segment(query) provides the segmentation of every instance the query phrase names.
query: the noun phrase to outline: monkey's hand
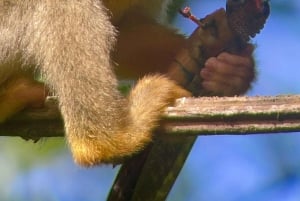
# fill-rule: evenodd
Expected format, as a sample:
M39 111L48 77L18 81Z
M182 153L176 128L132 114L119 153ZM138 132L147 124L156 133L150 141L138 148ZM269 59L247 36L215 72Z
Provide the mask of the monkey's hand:
M226 52L221 53L216 57L212 57L208 59L205 63L204 68L201 70L200 75L202 79L202 87L210 94L224 96L230 96L244 94L251 86L252 81L255 79L255 72L254 61L252 55L253 49L254 49L253 45L248 44L248 45L239 55L235 54L231 54Z
M190 8L186 8L181 12L184 17L188 17L198 24L198 27L188 39L186 50L182 49L176 57L174 63L177 65L172 65L169 73L171 77L183 86L193 92L194 95L224 95L228 96L241 94L250 88L250 83L253 81L255 73L253 60L251 56L253 49L247 44L252 36L253 38L263 27L269 14L269 5L267 1L257 0L250 0L248 1L227 1L227 10L219 9L200 20L191 14ZM239 57L225 53L221 53L225 51L236 54L242 53Z

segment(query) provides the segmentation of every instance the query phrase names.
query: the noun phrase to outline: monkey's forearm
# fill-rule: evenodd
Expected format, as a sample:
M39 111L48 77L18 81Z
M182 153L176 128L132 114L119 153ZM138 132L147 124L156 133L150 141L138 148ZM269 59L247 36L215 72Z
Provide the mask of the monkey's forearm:
M134 13L126 17L122 23L118 25L119 35L118 35L116 48L114 54L114 58L117 64L116 71L119 77L124 78L131 78L136 79L146 74L158 72L161 73L167 73L170 65L173 61L178 51L185 45L186 41L185 36L178 34L175 30L158 23L153 19L149 19L148 17Z

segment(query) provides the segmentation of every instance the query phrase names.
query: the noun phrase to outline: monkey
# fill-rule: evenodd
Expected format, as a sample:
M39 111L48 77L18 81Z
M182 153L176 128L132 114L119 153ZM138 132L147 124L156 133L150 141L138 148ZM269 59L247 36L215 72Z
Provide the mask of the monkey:
M85 166L89 166L104 163L118 163L140 149L151 140L151 131L156 124L164 108L178 98L190 94L165 76L161 75L149 75L140 80L127 99L123 97L117 89L117 80L113 71L113 67L110 55L116 39L116 31L109 19L106 8L101 0L84 0L80 1L68 0L1 0L0 16L0 40L1 82L5 85L1 97L1 113L5 113L6 106L9 114L13 110L17 110L26 104L37 104L42 99L44 92L41 85L22 75L21 70L30 75L31 66L39 70L50 89L54 91L59 100L59 106L65 125L66 137L76 163ZM8 114L1 114L3 119ZM30 98L32 94L38 99Z
M80 165L87 166L109 163L118 163L140 150L151 141L151 131L156 127L163 109L173 103L175 99L186 96L191 94L166 76L168 63L185 41L184 36L157 21L163 8L170 1L158 0L153 1L139 0L125 0L121 1L107 0L0 0L0 121L3 122L17 112L28 106L37 107L42 106L48 90L52 91L58 96L60 109L64 122L66 137L75 162ZM138 77L145 76L140 79L127 97L123 97L117 89L117 79L114 69L118 75ZM149 44L144 40L154 34L159 37L157 41L152 40L153 50L145 52L144 46ZM40 73L48 88L33 78L36 71ZM153 51L162 52L163 58ZM135 53L137 60L130 60ZM131 47L129 55L126 47ZM145 75L155 72L160 74ZM118 63L115 70L114 62ZM160 63L149 62L154 60Z

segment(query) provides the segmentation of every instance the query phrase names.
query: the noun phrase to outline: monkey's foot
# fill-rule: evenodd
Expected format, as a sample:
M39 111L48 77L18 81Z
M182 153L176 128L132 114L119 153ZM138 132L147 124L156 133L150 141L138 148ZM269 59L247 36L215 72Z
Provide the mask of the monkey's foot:
M2 86L2 90L0 94L0 122L3 122L18 112L22 110L27 107L43 107L44 103L47 93L43 84L32 79L26 76L18 76L9 80Z

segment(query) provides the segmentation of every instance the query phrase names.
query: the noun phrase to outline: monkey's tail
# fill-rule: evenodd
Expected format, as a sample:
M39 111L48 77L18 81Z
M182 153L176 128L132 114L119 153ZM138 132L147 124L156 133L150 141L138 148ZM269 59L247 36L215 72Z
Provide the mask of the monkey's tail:
M139 80L137 84L131 91L129 98L129 102L130 114L132 119L133 127L138 128L139 132L144 132L148 131L157 126L158 121L165 108L173 103L178 98L186 96L190 96L189 92L188 92L180 87L173 81L166 77L162 75L148 75Z
M128 99L125 117L119 117L126 120L118 126L117 130L108 131L105 133L95 134L88 131L82 131L81 135L69 135L69 139L74 158L77 163L85 166L89 166L104 163L112 163L116 164L122 162L127 157L141 150L145 145L151 141L152 137L152 130L156 127L161 115L166 107L174 102L175 99L185 96L190 96L189 92L176 85L175 82L161 75L150 75L152 76L147 76L140 80L131 92Z
M131 92L129 96L129 107L132 123L133 124L132 128L136 130L130 131L140 137L141 146L144 146L144 143L151 141L152 136L151 131L156 127L165 108L173 103L178 98L186 96L190 96L190 93L179 86L175 82L164 76L160 75L149 75L142 78Z

